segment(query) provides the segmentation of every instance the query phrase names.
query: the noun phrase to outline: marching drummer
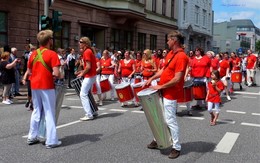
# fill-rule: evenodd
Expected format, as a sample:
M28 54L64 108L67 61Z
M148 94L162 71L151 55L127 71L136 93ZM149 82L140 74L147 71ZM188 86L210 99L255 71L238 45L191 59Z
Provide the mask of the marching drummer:
M91 43L88 37L82 37L79 42L80 50L80 51L84 53L82 54L83 66L83 70L79 71L79 75L78 73L77 77L84 77L84 80L83 80L80 92L80 97L83 108L85 112L85 116L79 119L82 121L84 121L93 120L94 118L97 114L92 112L90 105L90 100L88 96L89 91L96 80L96 58L94 52L94 51L91 47Z
M114 83L114 69L116 65L114 61L111 58L109 54L109 51L108 50L104 50L102 54L102 58L100 59L101 71L101 79L108 79L110 86L112 89L110 91L111 100L114 101L114 94L115 90ZM106 96L105 93L104 96Z
M232 69L231 73L238 72L242 71L241 70L241 59L237 56L235 52L231 52L230 59L230 61ZM233 85L235 84L231 81L232 82L230 90L231 93L233 93ZM240 82L239 84L240 88L240 90L242 90L242 86ZM241 74L242 76L242 73Z
M125 58L120 60L118 69L118 73L121 73L122 82L126 82L132 84L133 82L133 76L135 72L135 62L134 60L130 58L130 54L129 51L125 51L124 56ZM126 104L127 103L122 103L121 106L125 106Z
M151 50L147 49L143 51L143 57L141 65L141 69L143 77L143 80L146 81L150 78L157 72L157 68L155 60L152 57L152 55ZM151 85L157 85L157 83L155 79L154 81L152 81Z
M176 118L177 100L179 98L181 98L184 93L183 89L184 83L184 76L188 62L188 58L185 53L183 45L184 43L184 37L180 32L176 30L169 33L168 36L168 41L167 43L171 51L167 54L166 59L167 63L164 68L159 71L145 83L148 85L155 79L160 78L159 84L152 87L157 90L161 90L163 98L163 103L165 118L167 124L170 130L171 135L173 143L171 152L168 157L171 159L175 159L180 155L181 147L179 140L179 129ZM156 140L153 140L147 147L150 149L157 149L158 147Z

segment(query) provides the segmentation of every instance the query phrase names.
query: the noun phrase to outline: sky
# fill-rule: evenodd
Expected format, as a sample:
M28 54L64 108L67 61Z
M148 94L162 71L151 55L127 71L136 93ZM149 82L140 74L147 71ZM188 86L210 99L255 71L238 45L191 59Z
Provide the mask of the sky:
M260 0L213 0L213 4L212 8L214 12L214 22L217 22L230 21L230 19L251 19L255 26L259 28L260 28Z

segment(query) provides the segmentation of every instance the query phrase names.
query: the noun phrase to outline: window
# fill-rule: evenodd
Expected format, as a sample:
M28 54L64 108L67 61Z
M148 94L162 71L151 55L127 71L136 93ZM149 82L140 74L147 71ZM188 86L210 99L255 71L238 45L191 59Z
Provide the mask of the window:
M211 14L209 12L208 21L208 28L211 28L211 23L212 25L211 18Z
M156 14L156 0L152 0L152 12L155 12Z
M174 18L175 13L174 15L175 9L175 0L171 0L171 18Z
M150 49L153 50L157 49L157 36L155 35L150 35Z
M166 14L166 0L163 0L162 3L162 15L165 16Z
M133 46L132 42L133 44L133 33L129 31L125 31L125 46L124 47L129 50L132 50Z
M197 6L195 6L195 24L197 24L198 26L199 22L199 7Z
M206 18L207 20L206 15L206 10L203 10L203 27L207 26L206 25Z
M54 35L54 41L55 49L62 48L68 48L69 46L70 27L70 23L68 22L63 21L62 24L62 30L58 32L55 32Z
M7 45L7 37L8 39L7 34L7 14L4 12L0 12L0 47L2 47L6 45Z
M187 19L187 3L188 2L184 1L183 14L183 21L186 21Z
M138 50L142 50L141 51L145 50L146 46L146 34L144 33L138 33Z
M120 31L116 29L112 29L111 34L111 45L112 49L114 49L119 50L120 48L119 44L120 36Z

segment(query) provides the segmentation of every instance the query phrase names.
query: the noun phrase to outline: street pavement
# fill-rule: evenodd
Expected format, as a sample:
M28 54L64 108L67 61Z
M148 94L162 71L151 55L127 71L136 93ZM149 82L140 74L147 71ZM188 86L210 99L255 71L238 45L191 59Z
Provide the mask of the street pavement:
M84 116L84 112L79 98L71 88L67 90L59 117L57 127L58 135L63 144L60 147L52 149L46 149L42 143L30 146L26 145L26 140L28 132L31 112L26 110L24 104L26 100L26 96L19 97L14 97L14 104L10 105L6 105L0 104L0 162L24 162L28 163L39 162L60 162L64 163L93 162L103 163L128 162L174 162L181 163L185 162L208 163L208 162L215 163L222 162L229 163L233 162L246 163L257 163L260 159L260 91L259 70L257 73L257 80L258 86L252 87L243 86L243 90L240 92L238 84L235 84L235 91L231 96L232 100L228 102L224 96L218 123L216 126L210 126L210 117L208 113L205 109L199 110L192 110L193 116L186 116L185 104L179 104L177 119L180 127L180 139L182 147L180 158L173 160L167 158L170 149L160 150L151 150L146 147L151 141L153 137L144 113L140 108L133 105L126 107L121 107L119 101L110 101L109 98L103 102L103 106L99 106L99 116L94 121L79 122L79 118ZM21 93L25 93L26 89L21 87ZM193 100L192 104L196 104Z

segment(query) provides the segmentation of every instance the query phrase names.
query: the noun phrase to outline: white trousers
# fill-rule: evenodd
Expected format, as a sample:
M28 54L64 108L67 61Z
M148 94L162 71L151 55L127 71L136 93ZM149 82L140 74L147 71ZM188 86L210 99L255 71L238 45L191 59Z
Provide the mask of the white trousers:
M171 100L164 98L163 99L164 110L165 118L166 122L170 130L171 135L173 143L172 149L173 148L179 151L181 150L181 146L179 140L179 128L176 117L177 101L178 100Z
M208 102L208 109L209 113L212 113L214 110L215 113L219 113L220 111L220 103L216 103ZM214 109L213 107L214 104Z
M85 112L85 115L89 117L93 117L93 113L90 106L90 103L88 95L89 91L91 88L93 84L96 80L96 76L89 78L84 78L83 82L82 83L80 94L80 97L83 108Z
M32 112L30 124L30 128L28 136L28 139L32 139L37 137L38 135L39 127L39 123L42 115L44 112L46 124L46 140L45 144L47 145L51 145L56 144L58 143L57 132L56 134L55 115L55 105L56 100L55 89L49 89L47 90L32 90L32 97L34 108L33 112Z
M246 70L247 74L247 84L249 85L253 85L251 84L256 83L256 81L255 77L256 71L253 69L248 69ZM252 81L251 79L252 77Z

